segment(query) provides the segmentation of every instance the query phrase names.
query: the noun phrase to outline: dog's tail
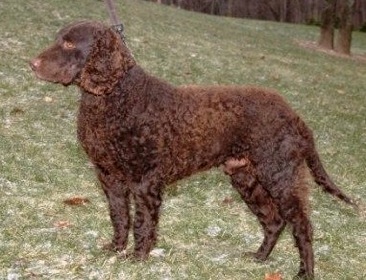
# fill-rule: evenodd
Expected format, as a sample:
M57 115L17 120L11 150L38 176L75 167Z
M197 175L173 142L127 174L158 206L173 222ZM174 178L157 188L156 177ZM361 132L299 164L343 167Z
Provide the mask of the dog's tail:
M356 205L347 195L342 192L339 188L330 178L323 166L318 153L316 150L315 143L311 131L307 128L305 124L304 125L302 132L305 132L303 136L307 139L307 143L311 145L308 147L307 152L305 158L306 162L315 181L318 185L322 187L323 191L328 193L351 205L356 206Z
M334 196L347 203L355 206L355 203L345 194L340 190L330 178L326 171L325 170L321 162L318 154L316 150L314 149L313 151L308 154L306 158L306 162L315 181L319 186L321 186L324 191Z

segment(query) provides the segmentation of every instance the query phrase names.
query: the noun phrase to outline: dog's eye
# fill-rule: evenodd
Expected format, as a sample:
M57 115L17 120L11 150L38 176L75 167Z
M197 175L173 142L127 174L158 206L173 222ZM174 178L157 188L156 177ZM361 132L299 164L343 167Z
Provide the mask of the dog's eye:
M68 50L73 49L76 47L75 44L69 41L64 41L63 44L63 48L65 49L70 49Z

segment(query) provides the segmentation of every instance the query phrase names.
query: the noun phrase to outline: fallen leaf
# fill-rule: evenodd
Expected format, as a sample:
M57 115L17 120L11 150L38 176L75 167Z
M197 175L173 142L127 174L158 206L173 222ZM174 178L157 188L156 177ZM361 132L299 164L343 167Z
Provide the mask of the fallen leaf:
M20 116L18 115L23 115L25 112L23 109L16 107L12 109L10 113L11 115Z
M48 103L53 102L53 99L50 97L46 96L45 98L44 96L44 101Z
M266 273L265 276L264 280L282 280L282 275L279 273Z
M223 205L230 205L234 202L234 198L230 197L225 197L222 202Z
M68 205L75 206L86 205L84 204L90 203L90 200L86 198L80 197L76 197L78 196L70 198L64 200L63 203Z
M59 229L63 229L71 227L72 224L68 221L64 221L66 220L62 221L58 221L54 223L54 227Z
M156 257L164 257L166 254L165 249L160 248L156 248L154 249L150 252L150 254L151 256Z

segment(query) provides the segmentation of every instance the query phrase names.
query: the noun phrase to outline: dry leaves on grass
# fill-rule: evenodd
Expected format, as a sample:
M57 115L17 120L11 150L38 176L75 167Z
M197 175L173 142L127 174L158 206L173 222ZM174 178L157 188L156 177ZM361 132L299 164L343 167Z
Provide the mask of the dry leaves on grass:
M265 276L264 280L282 280L282 275L279 273L266 273Z
M14 116L18 116L26 114L24 113L26 112L22 109L18 107L14 107L10 112L10 115Z
M72 225L69 221L63 220L59 221L57 221L53 224L55 228L60 229L65 229L71 227Z
M352 60L365 63L366 61L366 56L363 54L354 54L350 55L342 54L333 50L326 49L319 46L317 42L309 41L305 41L295 40L295 43L304 48L309 49L320 52L328 54L333 56L340 57L348 59L352 59Z
M82 206L88 204L86 203L90 203L90 200L86 198L76 196L64 200L63 203L67 205L74 206Z
M46 96L45 98L44 96L44 100L46 103L50 103L53 102L53 98L51 97Z
M234 203L235 202L234 198L230 197L226 197L222 200L221 204L225 206L228 206Z

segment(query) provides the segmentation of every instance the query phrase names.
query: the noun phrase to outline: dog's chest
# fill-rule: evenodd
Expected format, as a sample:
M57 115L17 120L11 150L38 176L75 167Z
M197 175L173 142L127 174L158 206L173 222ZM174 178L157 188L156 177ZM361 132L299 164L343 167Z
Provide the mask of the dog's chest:
M78 138L82 146L93 163L109 163L116 161L117 156L117 152L113 145L114 134L118 133L120 122L110 113L116 111L112 103L104 99L86 95L84 95L81 100L78 118L77 129Z
M99 110L105 105L93 106L89 104L83 104L80 108L77 127L79 141L92 163L100 169L107 170L116 170L136 181L140 180L142 176L154 168L158 165L157 152L157 141L153 141L150 135L151 131L142 126L137 125L135 120L130 117L123 116L123 110L115 108L108 108L111 110Z
M112 158L113 153L113 149L109 143L109 132L107 128L103 125L103 121L97 120L97 121L90 117L86 118L81 112L78 119L78 124L77 128L78 138L83 148L91 160L91 161L95 163L104 162L110 162Z

